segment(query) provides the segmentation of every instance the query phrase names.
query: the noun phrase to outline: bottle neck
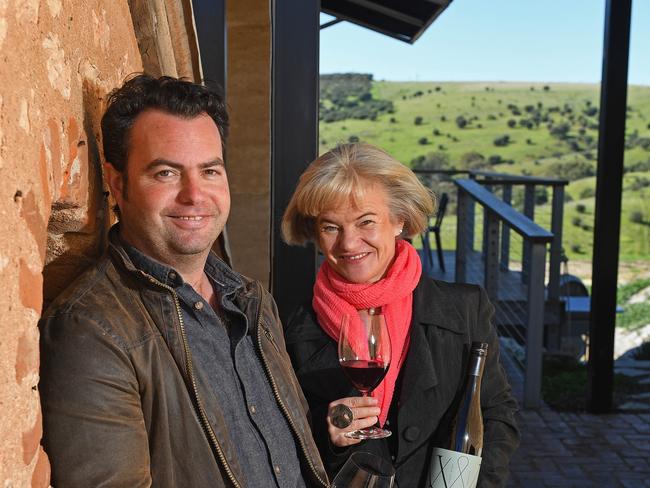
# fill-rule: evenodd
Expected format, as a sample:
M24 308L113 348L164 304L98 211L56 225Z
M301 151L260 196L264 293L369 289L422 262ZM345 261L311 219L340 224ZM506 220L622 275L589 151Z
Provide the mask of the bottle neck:
M468 376L473 377L481 377L483 373L483 368L484 370L486 356L484 355L473 354L470 359L470 362L468 370Z

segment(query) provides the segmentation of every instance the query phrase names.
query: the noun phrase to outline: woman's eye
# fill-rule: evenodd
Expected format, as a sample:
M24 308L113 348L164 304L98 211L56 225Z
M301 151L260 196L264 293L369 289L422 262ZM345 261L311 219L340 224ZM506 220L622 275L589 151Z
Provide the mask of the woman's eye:
M372 220L367 219L367 220L362 221L360 225L362 226L366 226L374 223L374 221Z
M322 232L327 233L332 233L337 232L338 228L336 226L328 225L322 227Z

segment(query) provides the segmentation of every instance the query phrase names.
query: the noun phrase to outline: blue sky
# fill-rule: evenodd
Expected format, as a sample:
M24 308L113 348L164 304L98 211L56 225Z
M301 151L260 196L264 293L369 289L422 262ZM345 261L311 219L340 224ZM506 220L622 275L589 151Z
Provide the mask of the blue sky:
M411 45L346 22L321 30L320 64L322 73L345 72L372 73L376 79L415 81L490 81L581 82L598 83L601 79L605 0L454 0L444 13L436 20L415 44ZM633 0L628 80L630 84L650 85L650 0ZM321 14L321 24L332 18Z

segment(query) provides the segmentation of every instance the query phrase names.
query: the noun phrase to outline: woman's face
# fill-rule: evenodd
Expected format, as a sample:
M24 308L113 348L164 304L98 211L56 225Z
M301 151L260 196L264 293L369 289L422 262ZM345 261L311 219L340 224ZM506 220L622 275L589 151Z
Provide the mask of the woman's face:
M403 222L396 221L390 216L387 191L379 184L364 184L364 194L357 206L352 199L344 205L324 211L317 219L317 239L319 247L329 263L340 276L352 283L371 283L380 280L392 263L395 253L395 242L403 227Z

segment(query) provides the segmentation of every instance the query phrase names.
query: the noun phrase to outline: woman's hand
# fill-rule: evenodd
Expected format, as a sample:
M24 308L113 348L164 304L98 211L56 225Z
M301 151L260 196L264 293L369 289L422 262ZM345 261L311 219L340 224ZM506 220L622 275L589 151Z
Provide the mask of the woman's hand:
M369 427L377 423L380 410L377 399L370 397L348 397L331 402L328 407L327 424L331 443L338 447L344 447L360 443L360 439L353 439L345 437L344 433ZM332 413L335 406L343 404L351 409L353 416L353 422L347 427L342 429L335 426L332 422Z

